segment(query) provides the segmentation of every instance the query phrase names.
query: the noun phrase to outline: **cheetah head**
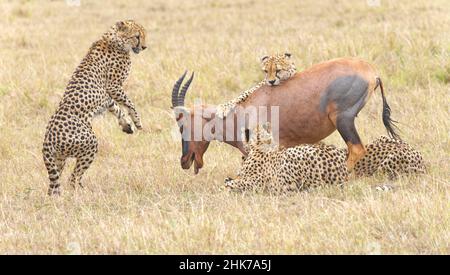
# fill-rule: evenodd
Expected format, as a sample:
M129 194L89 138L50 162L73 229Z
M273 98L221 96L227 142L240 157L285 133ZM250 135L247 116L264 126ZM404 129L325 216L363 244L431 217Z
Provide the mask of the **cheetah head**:
M277 149L276 143L274 142L273 137L271 133L271 127L269 122L264 123L266 124L261 125L257 125L253 128L251 132L249 131L242 131L242 138L244 149L249 153L253 151L256 152L264 152L268 153L272 151Z
M110 41L123 51L128 52L132 51L136 54L143 50L147 49L146 42L146 32L142 25L139 24L132 20L118 21L113 27L112 25L111 31L107 32L104 36L106 39Z
M270 56L265 56L261 58L261 67L265 74L265 80L268 85L273 86L279 85L283 81L288 79L293 76L296 72L296 68L294 63L291 59L291 53L285 53L283 54L278 54Z

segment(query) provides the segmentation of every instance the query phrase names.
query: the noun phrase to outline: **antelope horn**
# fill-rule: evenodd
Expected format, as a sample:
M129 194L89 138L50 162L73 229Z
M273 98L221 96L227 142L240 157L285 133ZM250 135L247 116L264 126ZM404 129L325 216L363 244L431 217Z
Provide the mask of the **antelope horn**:
M182 88L178 98L179 102L179 106L184 106L184 102L185 96L190 85L194 77L194 71L191 76L187 81Z
M181 105L178 105L179 101L179 97L178 93L180 88L180 86L184 79L187 73L187 71L185 71L183 75L177 80L173 88L172 93L172 107L176 107Z

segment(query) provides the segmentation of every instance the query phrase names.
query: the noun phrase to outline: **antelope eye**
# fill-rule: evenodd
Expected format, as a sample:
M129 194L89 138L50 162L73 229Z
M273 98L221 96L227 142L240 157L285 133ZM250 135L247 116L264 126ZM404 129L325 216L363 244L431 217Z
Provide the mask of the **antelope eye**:
M265 73L268 73L268 70L264 70Z
M278 73L282 70L278 69L277 68L276 73Z

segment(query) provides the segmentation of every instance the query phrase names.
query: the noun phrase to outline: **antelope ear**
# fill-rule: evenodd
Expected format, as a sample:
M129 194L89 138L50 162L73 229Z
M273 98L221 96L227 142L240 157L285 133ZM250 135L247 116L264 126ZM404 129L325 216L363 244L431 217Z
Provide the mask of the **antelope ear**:
M127 26L124 21L120 21L115 24L117 29L117 30L122 32L126 30L127 28Z
M182 122L180 121L184 118L185 120L188 114L189 114L189 110L187 109L183 106L175 106L177 107L173 107L174 115L175 113L175 120L176 118L177 122Z
M284 54L286 58L290 59L292 55L290 55L292 54L287 52Z
M175 111L173 112L180 113L185 113L189 112L187 108L184 106L175 106L177 107L173 107L171 108Z
M260 61L263 62L269 58L269 57L270 56L266 55L262 57Z

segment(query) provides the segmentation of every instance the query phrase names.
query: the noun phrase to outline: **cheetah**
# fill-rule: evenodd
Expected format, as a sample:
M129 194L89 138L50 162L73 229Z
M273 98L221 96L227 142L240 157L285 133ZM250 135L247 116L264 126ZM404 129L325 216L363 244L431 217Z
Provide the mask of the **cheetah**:
M265 128L257 125L248 141L243 135L244 148L248 153L247 157L243 159L243 162L236 179L229 178L225 179L225 187L232 190L241 191L249 190L267 192L277 194L282 194L294 191L299 191L323 185L341 185L348 181L348 171L346 165L346 154L334 146L326 145L322 143L316 144L306 144L288 148L282 148L275 144L269 130L263 129Z
M395 139L385 136L381 136L366 146L367 151L364 157L355 164L354 171L355 175L359 177L366 176L371 176L378 172L387 175L390 180L396 180L400 174L422 174L426 172L426 169L422 155L407 143L401 140Z
M60 186L59 179L64 167L67 158L76 158L75 168L69 180L70 184L74 187L78 185L82 187L80 180L93 161L98 149L97 139L92 129L91 122L93 117L102 113L107 110L116 116L122 129L126 133L131 134L135 131L134 127L142 129L141 119L133 103L123 90L123 85L128 76L131 66L130 50L137 54L146 48L146 31L141 25L131 20L116 22L99 40L93 43L86 55L71 77L64 94L55 113L51 118L47 126L43 144L43 159L48 172L50 183L48 191L48 195L60 194ZM125 107L126 113L122 110L121 106Z
M297 70L295 64L291 59L292 54L288 53L278 54L270 56L265 56L261 58L261 67L265 74L265 83L270 86L274 86L278 85L283 81L287 80L296 74Z
M242 92L237 97L226 103L217 106L217 115L221 118L223 118L238 104L245 101L250 95L264 85L274 86L278 85L283 81L287 80L296 74L296 70L295 63L291 59L291 53L286 53L282 54L277 54L269 56L266 55L261 58L261 68L265 74L265 78L257 84L249 89Z

